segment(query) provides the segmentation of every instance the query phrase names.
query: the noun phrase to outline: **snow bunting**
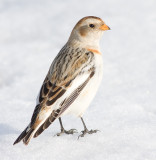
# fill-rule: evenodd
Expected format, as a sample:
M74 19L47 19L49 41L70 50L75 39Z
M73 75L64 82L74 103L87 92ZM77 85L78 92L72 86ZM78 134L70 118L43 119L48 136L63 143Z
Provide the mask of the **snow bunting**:
M104 21L97 17L92 16L88 16L81 19L75 26L72 31L68 41L58 54L54 60L44 81L39 93L36 106L32 116L31 121L24 131L19 136L14 143L15 144L23 140L23 143L27 145L32 137L36 137L42 133L53 122L58 118L60 123L61 128L61 132L57 134L58 136L64 133L68 134L72 134L76 132L75 128L68 131L63 128L61 117L67 114L73 114L81 118L84 128L80 136L83 137L86 133L91 134L97 132L97 130L88 130L86 126L82 117L96 93L102 78L103 68L102 56L100 51L99 42L102 35L103 31L111 29L104 23Z

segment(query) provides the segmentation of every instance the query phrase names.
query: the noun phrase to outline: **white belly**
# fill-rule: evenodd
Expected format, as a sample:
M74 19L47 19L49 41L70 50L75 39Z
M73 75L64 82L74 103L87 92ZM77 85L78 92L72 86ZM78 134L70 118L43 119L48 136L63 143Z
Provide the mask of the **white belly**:
M77 98L62 115L71 114L75 114L73 115L81 117L84 113L86 109L87 109L94 97L101 82L103 73L103 69L102 56L97 54L96 56L95 54L95 61L96 59L95 68L95 73L94 75L87 84L80 94Z

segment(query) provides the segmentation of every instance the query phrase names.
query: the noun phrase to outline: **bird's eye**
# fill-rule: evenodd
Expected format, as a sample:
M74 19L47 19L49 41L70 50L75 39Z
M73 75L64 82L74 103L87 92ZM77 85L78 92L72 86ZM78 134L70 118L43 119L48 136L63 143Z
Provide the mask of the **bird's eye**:
M96 26L93 24L89 24L89 27L94 28Z

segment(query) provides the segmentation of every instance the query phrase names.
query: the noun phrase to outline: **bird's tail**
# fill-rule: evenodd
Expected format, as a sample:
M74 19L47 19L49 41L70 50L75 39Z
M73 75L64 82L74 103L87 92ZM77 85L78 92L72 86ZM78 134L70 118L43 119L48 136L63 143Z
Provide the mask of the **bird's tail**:
M33 137L34 133L35 130L31 128L28 127L30 126L26 127L26 128L20 135L16 140L13 145L16 145L14 144L21 142L19 141L23 140L23 142L26 146L27 145L32 137Z

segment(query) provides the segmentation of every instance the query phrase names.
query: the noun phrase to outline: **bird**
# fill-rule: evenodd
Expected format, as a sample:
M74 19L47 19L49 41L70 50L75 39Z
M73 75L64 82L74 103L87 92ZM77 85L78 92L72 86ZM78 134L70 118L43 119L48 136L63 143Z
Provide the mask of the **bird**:
M30 122L23 132L18 137L13 144L14 145L22 140L25 145L28 145L31 139L38 136L46 129L58 118L61 128L61 132L56 135L59 136L64 133L65 134L73 134L78 131L74 130L76 129L65 130L63 126L62 120L62 116L69 114L75 115L77 117L81 119L84 129L78 137L83 137L87 134L95 133L99 130L88 130L84 121L83 116L84 113L90 104L96 93L100 85L103 75L103 67L102 52L101 54L99 43L104 31L111 30L104 22L101 18L93 16L88 16L79 20L73 29L66 44L62 48L53 61L48 72L39 92L37 99L35 108Z

